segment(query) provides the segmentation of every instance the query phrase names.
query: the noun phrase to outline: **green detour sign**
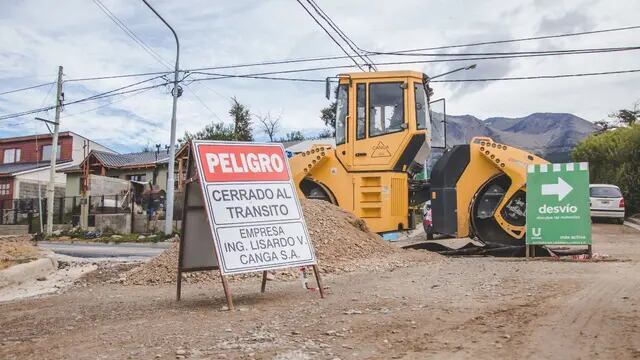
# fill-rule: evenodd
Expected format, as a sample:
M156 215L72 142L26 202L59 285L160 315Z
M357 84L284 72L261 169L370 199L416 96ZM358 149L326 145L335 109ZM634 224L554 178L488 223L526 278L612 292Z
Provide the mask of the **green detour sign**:
M574 163L529 165L527 170L526 217L526 245L551 245L555 244L574 245L590 245L592 241L591 230L588 163Z

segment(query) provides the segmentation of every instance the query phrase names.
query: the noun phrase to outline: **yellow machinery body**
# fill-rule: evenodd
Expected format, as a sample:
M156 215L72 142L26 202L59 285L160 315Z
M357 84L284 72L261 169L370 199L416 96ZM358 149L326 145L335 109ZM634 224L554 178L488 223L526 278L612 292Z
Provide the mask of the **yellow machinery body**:
M412 228L409 212L408 169L418 152L425 153L427 125L427 102L423 84L423 73L408 71L386 72L357 73L339 76L337 113L336 118L336 145L334 150L330 145L318 145L305 152L293 156L290 160L290 166L300 194L307 197L316 197L328 200L364 219L373 231L386 232Z
M520 245L524 243L526 204L526 165L546 163L544 159L522 150L481 137L473 138L470 144L458 145L444 151L439 160L434 164L429 182L417 178L431 152L432 137L439 124L431 123L429 108L428 79L423 73L410 71L368 72L340 75L337 91L336 126L336 145L316 145L307 151L297 154L290 159L290 166L300 196L327 200L365 220L372 230L380 233L414 228L411 209L430 199L434 232L459 237L476 237L485 242Z

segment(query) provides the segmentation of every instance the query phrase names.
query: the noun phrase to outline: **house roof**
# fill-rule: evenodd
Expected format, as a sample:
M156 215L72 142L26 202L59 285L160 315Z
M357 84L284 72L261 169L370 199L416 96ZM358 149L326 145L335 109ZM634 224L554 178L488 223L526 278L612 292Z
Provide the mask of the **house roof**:
M131 167L156 164L168 163L169 155L166 151L162 151L157 154L157 162L156 159L156 152L144 152L121 154L117 154L100 151L92 151L91 154L95 155L96 159L102 163L106 167L114 168Z
M157 162L156 159L156 152L139 152L135 153L119 154L96 150L92 150L82 163L76 166L70 167L62 171L63 172L68 173L81 171L84 162L93 157L103 166L106 168L116 169L127 168L137 168L153 166L160 164L168 164L169 155L166 151L162 151L157 154Z
M20 162L16 163L0 164L0 176L12 176L18 173L35 170L42 168L46 168L50 166L50 162ZM69 163L69 161L64 162L59 160L57 163L59 165Z

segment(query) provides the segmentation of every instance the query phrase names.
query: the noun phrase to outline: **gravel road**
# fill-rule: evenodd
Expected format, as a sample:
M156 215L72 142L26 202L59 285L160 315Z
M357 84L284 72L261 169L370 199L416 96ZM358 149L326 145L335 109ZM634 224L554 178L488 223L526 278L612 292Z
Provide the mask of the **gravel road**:
M567 359L639 359L640 352L640 232L630 227L610 224L595 224L594 229L594 252L611 256L609 260L596 262L537 260L479 257L433 258L428 262L417 262L407 253L407 262L389 271L356 272L325 277L325 283L330 286L326 300L319 299L317 294L302 289L298 281L269 281L266 294L261 294L258 279L230 283L238 310L230 312L222 310L225 304L221 286L214 283L184 286L183 301L174 302L174 286L124 286L106 281L118 277L118 270L94 272L81 283L60 295L0 304L0 359L114 359L203 359L423 359L427 358L492 359L498 358Z

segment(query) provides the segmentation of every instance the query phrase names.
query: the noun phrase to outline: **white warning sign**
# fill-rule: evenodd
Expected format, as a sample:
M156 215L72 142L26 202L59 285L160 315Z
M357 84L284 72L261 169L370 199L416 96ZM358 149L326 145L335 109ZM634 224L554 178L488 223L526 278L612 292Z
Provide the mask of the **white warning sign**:
M283 147L279 144L234 143L224 142L193 141L195 160L216 250L219 265L223 274L232 274L281 268L317 264L295 188L292 181Z

